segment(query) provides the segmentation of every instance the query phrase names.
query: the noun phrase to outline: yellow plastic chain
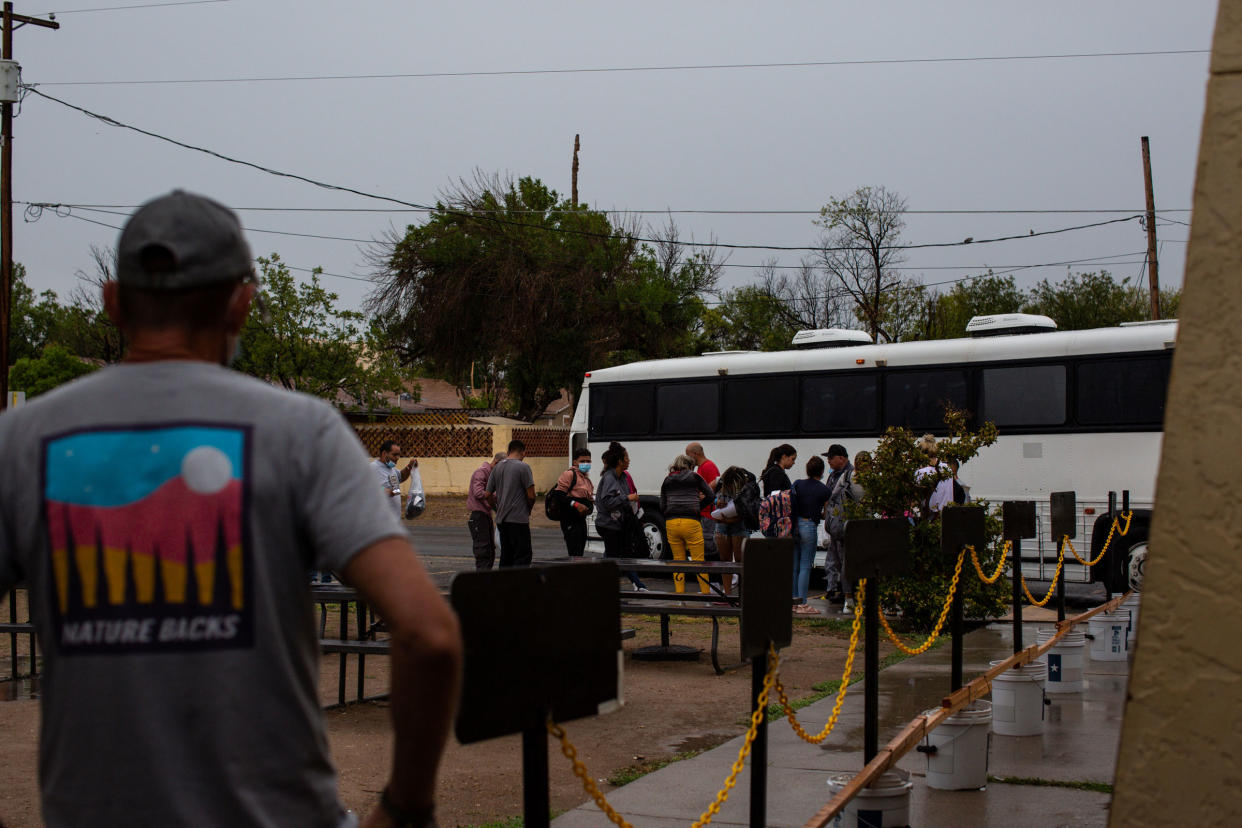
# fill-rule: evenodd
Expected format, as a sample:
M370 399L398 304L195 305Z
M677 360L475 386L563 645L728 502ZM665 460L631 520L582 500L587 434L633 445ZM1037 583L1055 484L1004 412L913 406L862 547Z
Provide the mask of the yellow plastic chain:
M1049 588L1048 592L1042 600L1036 600L1027 586L1024 575L1020 576L1022 588L1031 604L1038 607L1043 607L1049 602L1056 588L1064 562L1064 553L1063 550L1058 554L1058 561L1056 571Z
M1118 518L1114 518L1106 541L1098 556L1090 561L1084 560L1077 552L1068 536L1064 536L1063 541L1065 546L1069 548L1073 556L1082 564L1086 566L1093 566L1099 563L1107 552L1115 532L1124 537L1128 534L1133 516L1133 511L1120 514L1125 520L1125 529L1121 528Z
M749 754L759 725L763 720L767 707L769 695L775 681L779 664L779 656L774 646L769 649L769 667L743 744L727 778L714 800L691 827L698 828L708 825L726 801ZM634 828L621 815L612 808L594 781L585 765L577 759L577 750L569 740L564 728L549 720L547 727L549 733L560 740L562 753L571 761L573 773L581 780L584 789L611 822L622 828Z
M969 550L974 567L982 581L987 584L993 584L1001 577L1006 559L1010 552L1012 541L1006 540L1002 548L1002 553L994 571L990 577L984 574L978 558L977 551L973 545L969 545L965 548Z
M795 712L790 705L778 674L774 684L781 705L792 728L799 737L812 744L821 744L833 730L838 719L849 684L856 652L865 594L866 578L858 581L857 592L857 602L855 606L848 653L836 699L830 718L820 733L815 736L809 735L797 720Z
M879 619L889 638L898 649L909 655L917 655L926 651L937 639L947 619L954 595L958 586L960 575L967 549L963 547L959 554L955 567L950 587L938 620L929 638L917 648L909 648L900 640L892 629L883 613L879 613Z

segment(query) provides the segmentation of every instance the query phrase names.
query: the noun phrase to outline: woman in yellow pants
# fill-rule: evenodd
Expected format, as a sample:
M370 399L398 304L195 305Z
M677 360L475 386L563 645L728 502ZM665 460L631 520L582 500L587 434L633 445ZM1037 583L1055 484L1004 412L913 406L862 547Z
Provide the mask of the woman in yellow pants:
M699 516L703 501L711 502L715 495L701 477L693 471L695 461L684 455L678 455L669 468L669 473L661 487L661 510L665 520L665 533L674 559L702 562L704 558L704 540ZM685 578L683 573L674 573L674 585L677 593L685 592ZM707 575L699 574L698 579L700 593L709 594Z

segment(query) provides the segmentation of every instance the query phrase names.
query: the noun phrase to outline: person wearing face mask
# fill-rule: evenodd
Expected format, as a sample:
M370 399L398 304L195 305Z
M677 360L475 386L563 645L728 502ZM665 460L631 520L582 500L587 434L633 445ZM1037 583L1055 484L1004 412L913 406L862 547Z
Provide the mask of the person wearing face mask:
M462 648L457 618L426 571L404 528L360 457L366 449L339 410L325 400L284 389L226 368L257 290L252 253L234 211L204 196L176 191L147 202L128 218L118 240L112 279L102 285L104 308L129 343L124 360L57 388L0 418L0 595L24 582L49 680L40 687L39 781L45 826L105 825L310 826L353 828L360 820L341 803L317 686L320 647L305 570L335 571L386 623L390 638L391 763L362 784L375 793L362 828L433 825L437 770L459 695Z
M587 536L586 517L593 508L594 498L594 488L588 474L591 468L591 453L587 448L581 448L575 453L573 466L563 472L554 485L554 489L564 492L566 496L565 505L562 509L560 523L569 556L578 557L583 555Z
M382 443L379 457L372 462L371 466L378 478L383 493L400 519L401 513L401 498L400 483L409 478L411 471L419 463L414 457L401 469L397 470L397 461L401 455L400 445L395 441L389 440Z

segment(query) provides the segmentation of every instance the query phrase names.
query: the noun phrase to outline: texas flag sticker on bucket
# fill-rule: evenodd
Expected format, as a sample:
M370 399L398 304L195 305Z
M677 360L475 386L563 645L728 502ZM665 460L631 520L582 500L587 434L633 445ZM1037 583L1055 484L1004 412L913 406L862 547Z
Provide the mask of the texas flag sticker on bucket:
M81 431L46 439L43 454L43 499L50 554L49 601L55 620L56 644L63 653L153 652L248 647L253 640L249 551L247 547L247 485L249 430L246 426L171 424L150 427Z

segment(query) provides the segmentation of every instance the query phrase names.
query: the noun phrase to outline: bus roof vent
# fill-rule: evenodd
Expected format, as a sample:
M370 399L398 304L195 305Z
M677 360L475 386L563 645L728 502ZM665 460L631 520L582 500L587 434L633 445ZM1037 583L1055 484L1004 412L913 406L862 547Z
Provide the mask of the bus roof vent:
M844 347L874 344L871 338L865 331L846 329L831 328L827 329L802 330L797 332L792 339L792 346L797 349L814 349Z
M1051 318L1041 315L1014 313L982 316L975 316L967 323L966 332L972 337L980 337L1049 332L1057 330L1057 325Z

